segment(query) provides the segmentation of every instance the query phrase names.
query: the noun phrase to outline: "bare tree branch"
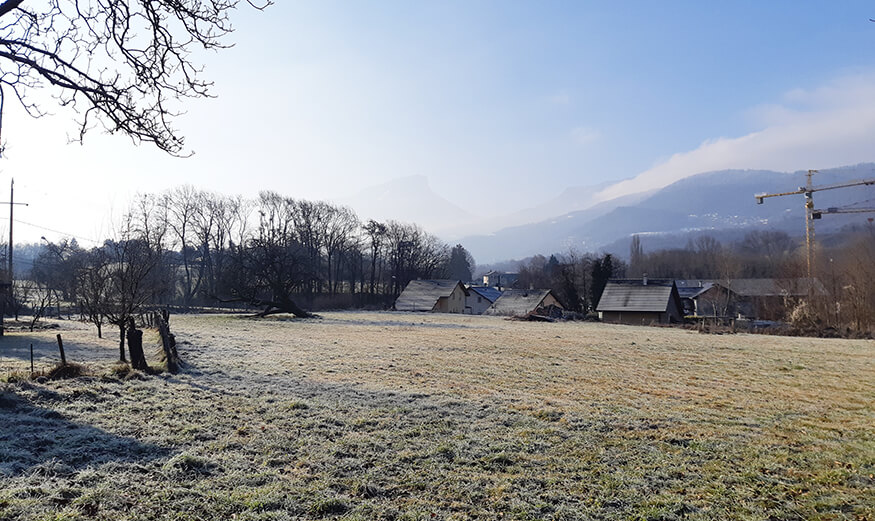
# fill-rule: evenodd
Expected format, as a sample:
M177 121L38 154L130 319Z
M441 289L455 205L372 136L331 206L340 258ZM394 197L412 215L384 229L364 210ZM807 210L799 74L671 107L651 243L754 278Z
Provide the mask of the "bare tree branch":
M209 97L212 83L201 78L202 69L192 58L195 49L213 50L229 47L223 40L232 30L228 14L237 7L239 0L50 0L28 11L21 0L7 0L0 4L0 86L10 86L28 113L38 117L44 113L28 96L29 92L44 88L50 89L60 105L72 108L79 114L79 142L98 121L107 132L127 134L135 143L148 142L173 155L186 155L183 136L172 126L184 99ZM246 0L253 8L261 10L271 5L271 0L259 5Z

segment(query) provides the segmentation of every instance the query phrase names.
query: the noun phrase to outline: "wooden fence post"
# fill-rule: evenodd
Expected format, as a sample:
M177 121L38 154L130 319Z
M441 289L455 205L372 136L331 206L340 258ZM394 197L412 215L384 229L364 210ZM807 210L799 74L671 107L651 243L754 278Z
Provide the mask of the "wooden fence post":
M60 354L61 360L62 365L67 365L61 334L57 334L57 341Z

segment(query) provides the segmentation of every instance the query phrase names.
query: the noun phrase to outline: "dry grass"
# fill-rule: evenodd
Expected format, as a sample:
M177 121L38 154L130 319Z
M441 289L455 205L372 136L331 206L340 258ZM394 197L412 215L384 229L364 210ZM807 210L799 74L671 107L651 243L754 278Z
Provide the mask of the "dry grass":
M349 519L875 519L875 342L739 335L703 336L690 331L595 324L510 322L500 318L378 313L327 313L322 320L255 320L232 316L176 316L172 321L186 369L184 374L133 377L110 366L118 354L113 338L98 343L88 329L62 329L69 359L90 365L92 376L74 380L0 385L0 519L311 519L327 517ZM0 368L22 369L20 343L46 340L46 364L56 330L0 339Z

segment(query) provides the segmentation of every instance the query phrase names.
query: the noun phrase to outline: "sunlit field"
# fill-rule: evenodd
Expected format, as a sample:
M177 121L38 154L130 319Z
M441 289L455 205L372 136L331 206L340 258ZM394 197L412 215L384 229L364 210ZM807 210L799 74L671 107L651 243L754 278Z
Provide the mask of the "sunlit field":
M352 312L324 314L321 319L260 319L223 315L173 316L171 322L185 366L180 374L143 375L118 370L117 331L108 330L100 341L94 330L76 322L58 321L59 329L10 333L0 341L0 382L0 519L530 519L875 519L875 342L746 335L704 335L687 330L580 323L517 322L496 317ZM57 361L56 333L63 334L68 360L89 366L89 375L74 380L19 381L29 366L29 344L34 343L38 371ZM157 364L155 336L147 332L147 359Z

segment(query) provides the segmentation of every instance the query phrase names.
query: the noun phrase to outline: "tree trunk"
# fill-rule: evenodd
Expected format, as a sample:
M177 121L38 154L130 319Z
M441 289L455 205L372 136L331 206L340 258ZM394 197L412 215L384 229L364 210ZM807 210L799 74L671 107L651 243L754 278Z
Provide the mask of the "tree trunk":
M169 323L169 312L163 309L157 317L159 334L161 338L166 366L168 371L175 374L179 368L179 360L176 345L175 336L170 332Z
M313 318L317 316L301 308L291 299L287 297L279 298L279 301L269 302L263 302L266 307L263 311L257 314L256 316L264 317L272 314L285 313L290 313L300 318Z
M125 329L124 322L119 322L119 341L120 357L119 362L126 362L125 351Z
M102 340L102 325L99 321L96 325L98 334L98 338L101 338Z
M131 365L135 369L143 371L149 370L145 359L142 342L143 334L142 330L136 329L133 319L131 319L128 324L127 334L128 348L130 352Z

